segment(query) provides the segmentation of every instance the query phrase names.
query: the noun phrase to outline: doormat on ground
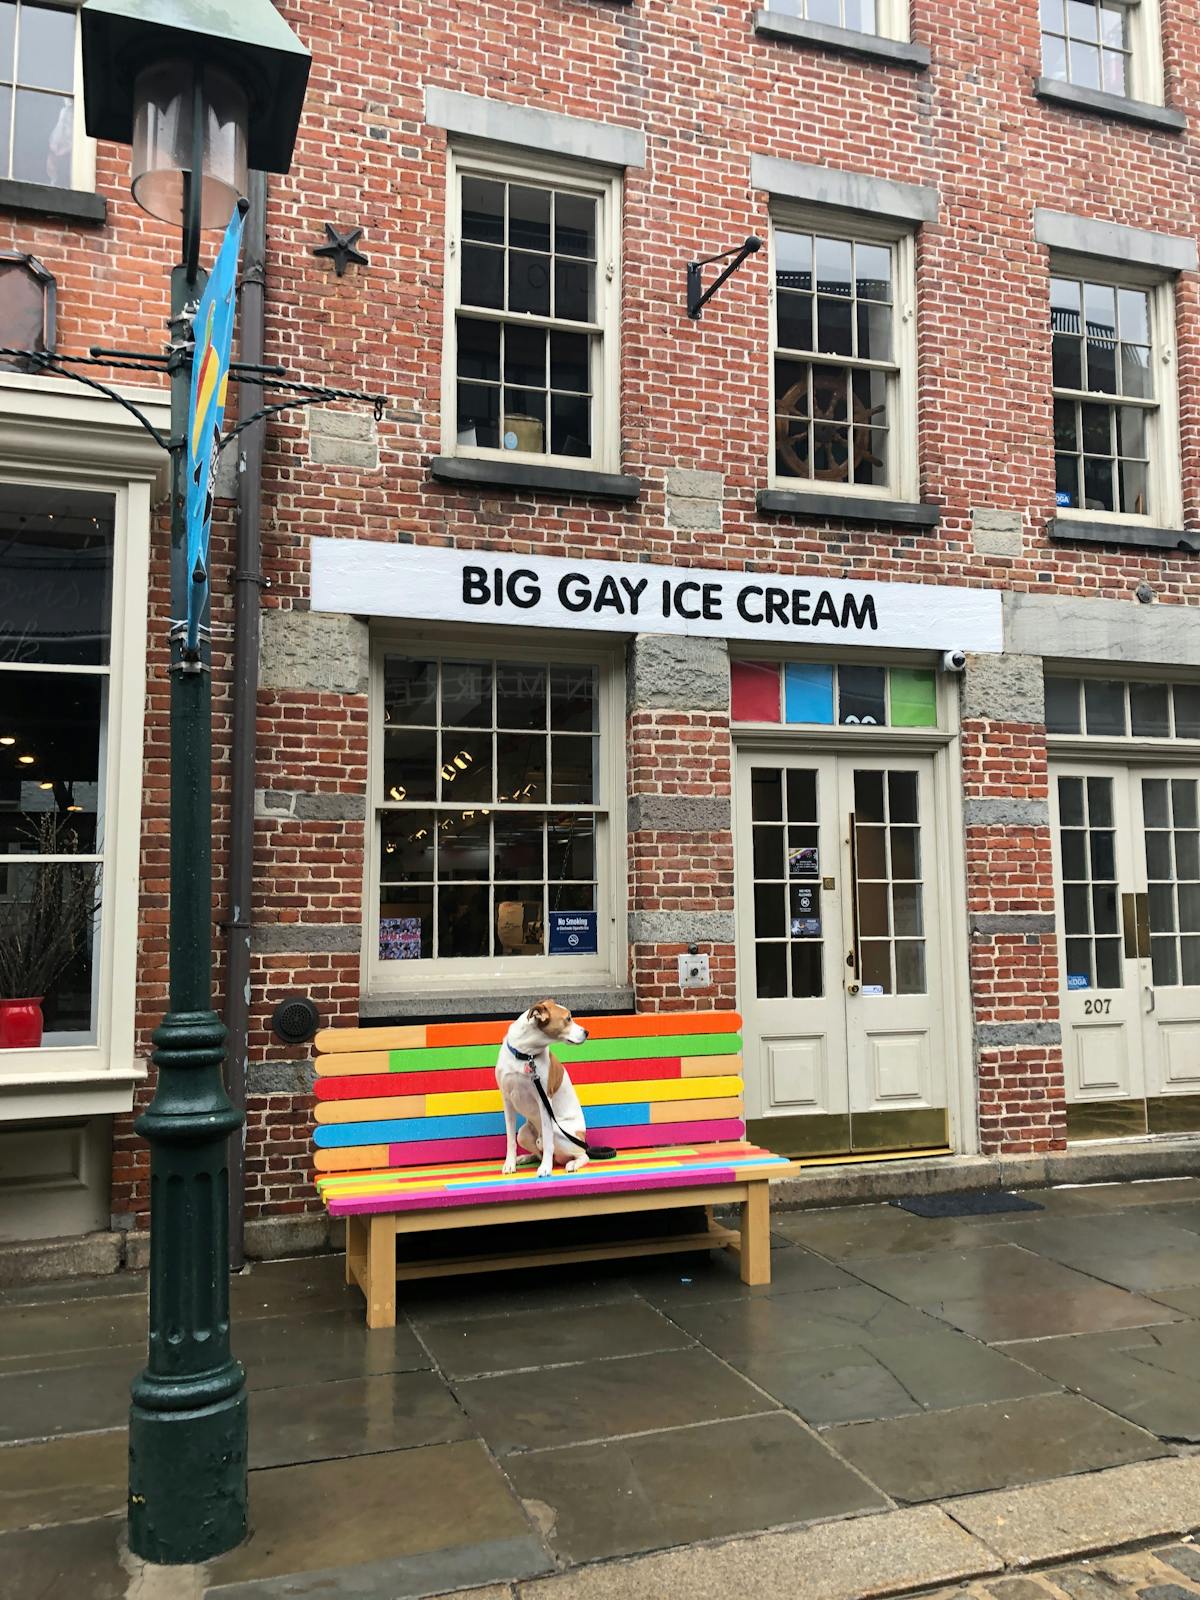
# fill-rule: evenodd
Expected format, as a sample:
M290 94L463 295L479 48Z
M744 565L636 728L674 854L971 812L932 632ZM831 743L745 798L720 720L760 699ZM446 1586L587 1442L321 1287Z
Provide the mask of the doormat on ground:
M889 1202L894 1206L921 1217L933 1218L1044 1210L1044 1206L1015 1194L1002 1192L957 1192L938 1195L912 1197Z

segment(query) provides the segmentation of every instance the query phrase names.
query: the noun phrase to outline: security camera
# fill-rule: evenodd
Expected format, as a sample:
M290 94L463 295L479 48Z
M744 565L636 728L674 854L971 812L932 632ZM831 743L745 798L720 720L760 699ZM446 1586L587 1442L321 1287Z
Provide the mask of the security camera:
M966 652L960 649L943 651L941 662L943 672L960 674L965 670L966 662Z

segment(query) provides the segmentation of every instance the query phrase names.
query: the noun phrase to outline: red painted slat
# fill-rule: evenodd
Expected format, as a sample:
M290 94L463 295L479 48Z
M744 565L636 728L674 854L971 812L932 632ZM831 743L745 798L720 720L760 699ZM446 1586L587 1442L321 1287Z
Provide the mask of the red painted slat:
M427 1072L413 1072L318 1078L314 1087L317 1100L335 1100L493 1089L497 1086L494 1067ZM574 1084L676 1079L681 1076L681 1057L606 1062L598 1061L572 1063L568 1069Z

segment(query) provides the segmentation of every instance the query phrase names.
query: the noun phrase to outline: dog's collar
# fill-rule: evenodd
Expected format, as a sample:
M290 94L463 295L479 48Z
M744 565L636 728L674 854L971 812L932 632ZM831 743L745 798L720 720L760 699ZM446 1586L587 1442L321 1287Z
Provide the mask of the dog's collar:
M532 1070L536 1059L534 1055L526 1054L519 1051L506 1039L505 1045L511 1055L519 1061L523 1063Z

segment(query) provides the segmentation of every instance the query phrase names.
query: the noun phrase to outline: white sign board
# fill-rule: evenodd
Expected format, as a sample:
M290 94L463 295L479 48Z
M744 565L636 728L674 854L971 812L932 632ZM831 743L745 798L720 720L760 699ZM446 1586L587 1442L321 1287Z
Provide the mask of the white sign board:
M1002 650L1001 594L988 589L821 578L815 574L772 574L533 556L354 540L312 539L311 604L313 610L413 620L471 622L578 631L683 634L788 644L850 645L944 651L997 652Z

